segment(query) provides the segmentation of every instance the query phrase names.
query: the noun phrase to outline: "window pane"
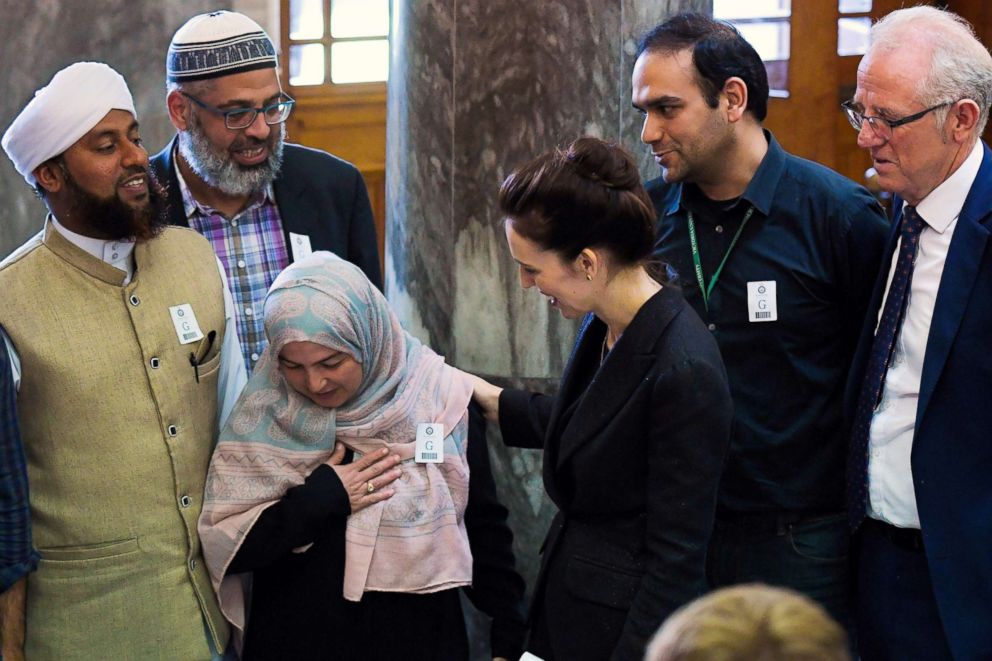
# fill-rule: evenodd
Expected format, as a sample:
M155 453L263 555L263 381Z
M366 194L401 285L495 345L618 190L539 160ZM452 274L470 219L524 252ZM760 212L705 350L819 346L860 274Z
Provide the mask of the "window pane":
M785 21L743 23L735 25L743 36L755 49L763 61L788 60L790 53L790 23Z
M331 18L331 29L332 37L337 38L385 36L389 34L389 0L333 0Z
M718 19L725 20L763 18L783 18L791 15L791 0L750 0L746 1L738 0L713 0L713 16Z
M790 24L788 20L745 23L734 23L744 38L753 46L764 63L766 67L770 92L774 96L786 96L788 89L788 72L790 52Z
M333 83L353 83L386 81L388 77L389 57L388 40L375 40L333 43L331 47L331 78Z
M324 47L320 44L308 44L306 45L291 45L289 55L289 84L295 86L323 84L325 75L324 54Z
M838 20L838 55L843 56L862 55L866 53L869 43L869 34L871 26L871 19L867 17L861 18L842 18Z
M850 13L855 13L870 12L872 7L872 0L838 0L839 11L841 14Z
M289 36L291 40L319 39L324 35L323 0L290 0L290 32Z
M715 18L731 22L754 48L765 64L767 72L771 96L788 96L788 74L790 51L790 32L791 0L713 0L713 14Z

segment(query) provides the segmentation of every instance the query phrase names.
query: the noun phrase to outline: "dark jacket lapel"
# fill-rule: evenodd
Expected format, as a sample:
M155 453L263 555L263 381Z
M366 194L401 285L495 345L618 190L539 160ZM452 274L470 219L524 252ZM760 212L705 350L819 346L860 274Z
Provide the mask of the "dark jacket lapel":
M588 387L581 395L573 413L564 428L558 431L561 439L556 465L560 467L568 458L605 427L628 400L656 359L655 349L659 339L669 324L685 306L682 294L678 288L670 286L664 288L644 304L616 344ZM577 344L572 360L581 355L599 352L605 326L599 319L589 322L586 326L599 328L585 328L586 332ZM563 377L562 391L574 386Z
M557 443L548 441L559 437L562 432L563 414L581 393L576 393L579 383L576 374L577 365L587 357L588 347L601 342L605 327L593 314L588 314L581 324L571 353L566 363L553 404L545 437L545 474L555 463L560 449ZM554 499L554 486L548 484L549 493Z
M175 170L173 155L177 137L174 137L163 150L150 159L150 165L157 180L166 189L167 222L171 225L189 227L183 204L182 196Z
M944 366L959 328L984 256L992 222L992 152L987 145L983 145L984 151L982 163L958 219L946 258L933 314L921 378L920 393L917 414L917 428L925 411Z
M887 287L888 275L898 240L903 204L900 198L894 197L892 201L893 216L890 227L890 233L876 279L870 301L848 375L844 396L844 410L846 423L849 427L853 422L876 329L880 307Z
M318 196L304 194L307 186L305 173L297 172L299 162L294 152L300 148L291 144L285 144L283 164L279 174L273 182L273 192L279 211L287 246L291 245L289 234L291 232L312 237L320 235L323 231L320 225L320 214L317 204Z

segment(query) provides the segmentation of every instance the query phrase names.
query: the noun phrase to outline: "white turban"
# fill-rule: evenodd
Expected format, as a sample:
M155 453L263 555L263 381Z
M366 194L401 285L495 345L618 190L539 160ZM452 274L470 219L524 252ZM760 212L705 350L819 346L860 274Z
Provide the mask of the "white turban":
M132 96L123 77L106 64L93 62L78 62L56 73L49 84L37 91L32 99L15 119L3 135L2 146L17 170L32 187L37 184L32 172L50 158L60 155L96 126L111 110L118 109L127 111L136 117Z

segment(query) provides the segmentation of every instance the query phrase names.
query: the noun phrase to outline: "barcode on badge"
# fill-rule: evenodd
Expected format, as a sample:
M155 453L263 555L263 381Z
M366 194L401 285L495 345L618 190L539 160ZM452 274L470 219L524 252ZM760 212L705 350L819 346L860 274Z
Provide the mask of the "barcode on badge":
M771 317L771 312L767 311L758 311L754 312L754 319L766 319Z
M190 332L182 335L182 339L184 343L192 340L197 338L197 333L195 332Z
M432 461L437 460L438 456L437 452L423 452L420 457L425 461Z

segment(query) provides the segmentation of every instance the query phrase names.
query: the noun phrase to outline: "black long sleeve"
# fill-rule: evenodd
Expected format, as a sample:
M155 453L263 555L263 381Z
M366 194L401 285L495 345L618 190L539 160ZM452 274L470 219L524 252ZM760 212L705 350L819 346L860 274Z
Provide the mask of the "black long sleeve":
M553 396L508 388L502 391L499 397L499 424L504 443L509 447L533 449L542 449L554 402Z
M320 538L330 519L336 519L339 524L350 514L349 498L339 478L330 466L322 464L310 474L302 485L290 488L281 500L264 511L249 532L227 570L228 574L247 572L269 567L297 548L313 542Z
M486 423L476 405L469 407L469 424L467 456L470 471L469 496L465 516L465 522L473 557L473 586L464 591L475 606L493 618L490 640L492 656L518 659L523 650L526 628L523 602L525 589L524 580L515 569L515 560L512 548L513 535L506 523L508 512L498 500L486 442Z

